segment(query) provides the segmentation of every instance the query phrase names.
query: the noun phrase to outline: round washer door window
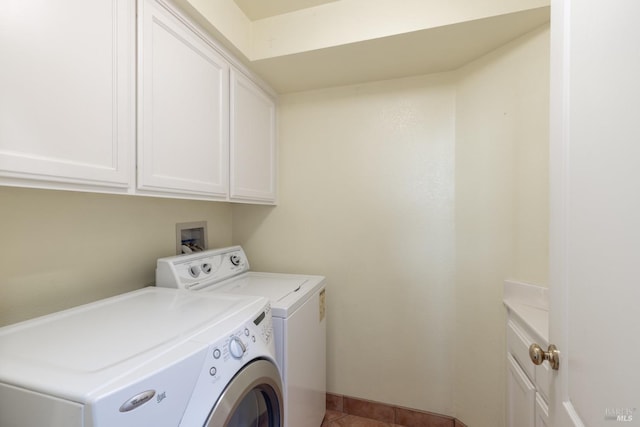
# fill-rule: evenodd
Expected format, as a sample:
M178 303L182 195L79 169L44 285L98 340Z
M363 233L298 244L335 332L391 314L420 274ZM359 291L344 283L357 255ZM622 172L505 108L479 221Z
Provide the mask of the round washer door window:
M205 425L209 427L282 427L283 401L282 387L278 370L273 363L265 360L256 360L243 368L228 385L213 409Z

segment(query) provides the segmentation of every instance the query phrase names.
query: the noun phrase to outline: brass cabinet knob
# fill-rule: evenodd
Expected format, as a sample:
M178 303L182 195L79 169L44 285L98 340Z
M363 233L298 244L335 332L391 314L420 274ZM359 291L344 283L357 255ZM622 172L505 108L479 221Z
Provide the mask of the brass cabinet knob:
M559 358L559 352L556 346L552 344L548 347L548 351L545 352L539 345L534 343L529 348L529 354L532 361L535 365L540 365L545 360L549 362L553 370L558 370L560 361Z

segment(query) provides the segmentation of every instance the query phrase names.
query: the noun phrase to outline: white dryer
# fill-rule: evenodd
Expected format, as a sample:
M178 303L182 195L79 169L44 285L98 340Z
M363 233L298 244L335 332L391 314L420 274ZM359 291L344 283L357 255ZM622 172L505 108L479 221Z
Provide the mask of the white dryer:
M321 425L326 410L326 327L325 304L325 278L320 276L251 272L247 258L240 245L226 248L158 259L156 271L156 286L185 289L205 294L224 292L239 295L255 295L269 298L271 302L276 342L276 358L282 374L285 401L284 406L285 414L284 423L285 427L317 427Z
M282 427L283 399L280 375L275 363L275 353L269 301L265 298L245 297L237 295L211 294L204 298L181 290L147 288L17 324L0 328L0 426L5 427L31 426L70 427L210 426L214 427L255 425Z

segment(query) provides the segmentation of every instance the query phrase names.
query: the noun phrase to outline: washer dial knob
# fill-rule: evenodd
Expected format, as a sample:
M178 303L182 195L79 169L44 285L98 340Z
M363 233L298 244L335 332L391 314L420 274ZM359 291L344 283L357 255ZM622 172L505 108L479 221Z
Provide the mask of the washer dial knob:
M197 266L190 266L188 269L189 273L193 278L197 278L199 276L200 272L200 268Z
M230 261L234 266L238 266L240 264L241 258L236 254L234 254L230 256Z
M246 351L247 350L245 344L241 341L239 337L235 336L231 336L229 344L229 351L232 357L236 359L241 359Z

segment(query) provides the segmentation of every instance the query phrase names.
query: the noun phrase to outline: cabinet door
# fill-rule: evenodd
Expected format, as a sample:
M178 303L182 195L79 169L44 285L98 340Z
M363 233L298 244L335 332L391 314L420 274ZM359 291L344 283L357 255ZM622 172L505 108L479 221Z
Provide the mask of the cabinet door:
M549 417L548 406L541 394L537 392L536 396L535 419L535 427L548 427L549 423L548 419Z
M135 4L128 0L94 0L89 2L80 0L3 0L0 13L0 51L3 55L0 70L0 181L4 184L48 188L92 188L120 192L126 191L132 181L135 126L134 66L135 54Z
M190 27L179 14L160 1L146 0L140 2L139 61L139 104L138 189L193 197L214 198L226 198L228 185L229 101L229 68L227 62L213 48L206 39Z
M534 386L512 356L508 353L507 360L508 371L507 376L507 427L534 427L534 414L536 391Z
M231 172L230 195L232 200L241 201L252 201L262 203L276 203L276 154L275 101L257 85L242 74L232 69L231 74L231 129L230 162Z

